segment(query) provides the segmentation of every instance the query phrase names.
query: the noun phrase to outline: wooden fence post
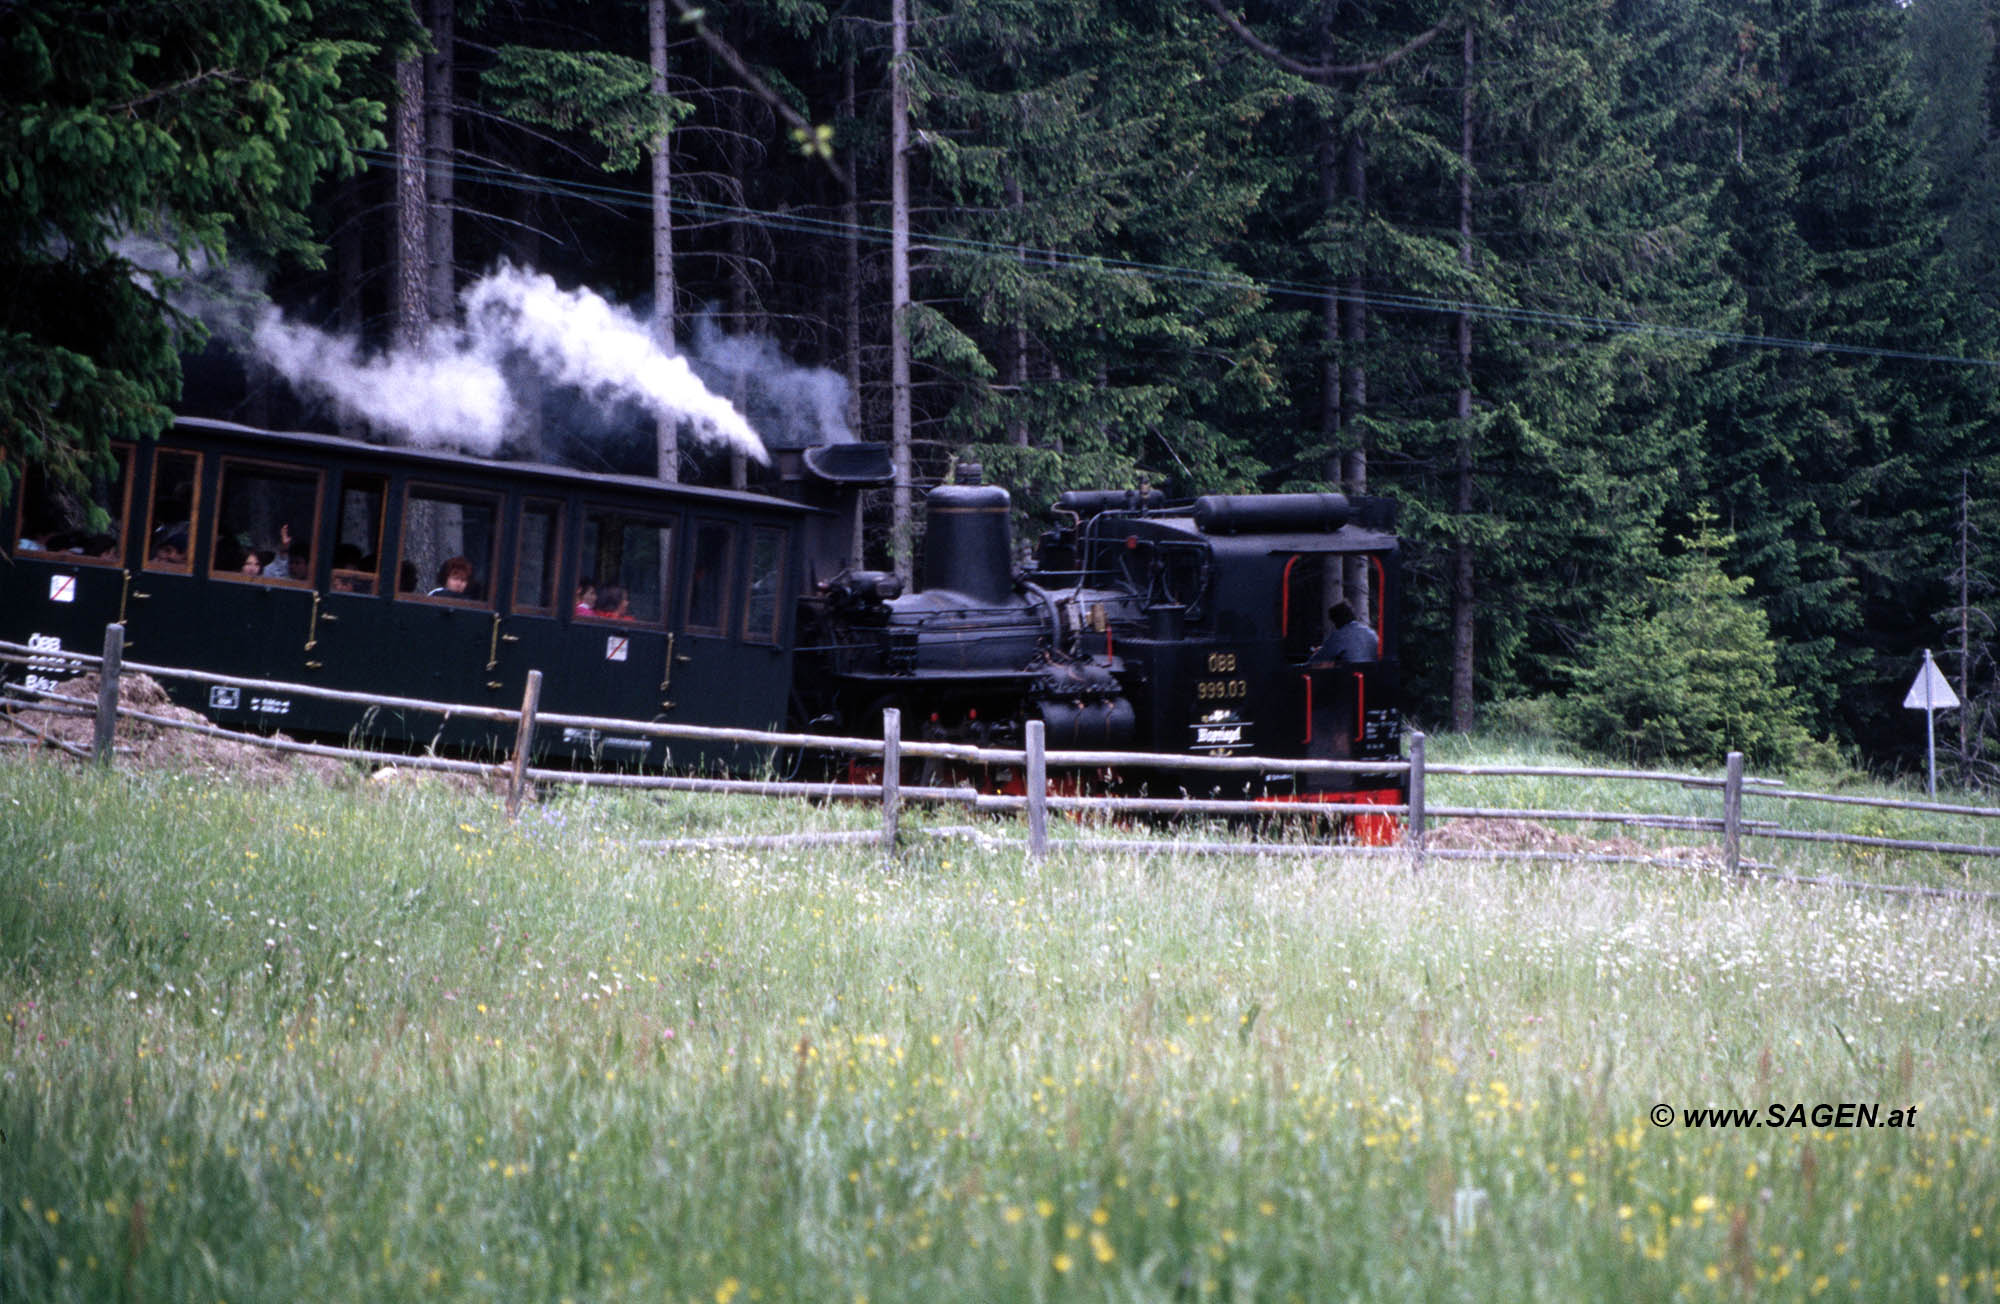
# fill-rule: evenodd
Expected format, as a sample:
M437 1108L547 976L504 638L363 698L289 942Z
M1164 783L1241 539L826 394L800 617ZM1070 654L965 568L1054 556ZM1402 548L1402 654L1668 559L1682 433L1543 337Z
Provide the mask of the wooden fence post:
M890 856L896 854L899 836L900 778L900 709L891 707L883 710L883 748L881 782L882 786L883 842Z
M1406 837L1413 868L1423 869L1426 830L1425 755L1425 735L1419 731L1413 731L1409 741L1408 812Z
M506 812L510 820L517 819L523 799L525 787L525 771L529 762L543 677L542 671L530 670L527 677L508 785Z
M1741 837L1744 758L1742 752L1732 751L1727 756L1725 777L1723 822L1724 844L1723 851L1726 871L1733 874L1741 874Z
M1045 722L1034 718L1026 723L1026 750L1025 783L1027 802L1029 855L1031 860L1040 861L1046 857L1048 850L1048 824Z
M121 623L107 624L104 635L92 754L96 765L107 768L112 764L125 630Z

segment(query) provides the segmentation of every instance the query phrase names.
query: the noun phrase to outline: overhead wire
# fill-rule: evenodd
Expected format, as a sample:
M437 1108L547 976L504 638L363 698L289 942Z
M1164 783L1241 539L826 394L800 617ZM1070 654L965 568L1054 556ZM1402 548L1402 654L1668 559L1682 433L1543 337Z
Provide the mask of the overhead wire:
M2000 369L2000 359L1746 332L1370 288L1362 291L1284 278L1258 278L1236 271L1216 271L1171 264L1030 246L1014 242L925 232L917 243L934 250L1031 261L1056 269L1099 270L1140 275L1151 280L1208 289L1303 297L1318 301L1361 301L1371 307L1609 334L1640 334L1700 344ZM677 212L708 221L749 221L776 231L830 238L854 238L886 246L892 236L887 227L794 211L774 212L676 194L669 201ZM650 190L550 178L506 169L461 163L452 165L455 175L499 188L651 211ZM361 151L372 166L393 171L398 160L388 151Z

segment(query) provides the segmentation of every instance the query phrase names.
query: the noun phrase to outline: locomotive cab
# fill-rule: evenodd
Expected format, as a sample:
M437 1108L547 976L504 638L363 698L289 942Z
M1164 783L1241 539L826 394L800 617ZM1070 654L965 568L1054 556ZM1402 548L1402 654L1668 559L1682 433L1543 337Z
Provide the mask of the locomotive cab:
M1390 502L1331 494L1209 496L1186 508L1113 508L1044 539L1043 554L1076 565L1080 575L1127 590L1138 600L1121 640L1142 728L1156 750L1327 760L1396 760L1400 749L1397 643L1397 548ZM1259 795L1281 799L1398 804L1404 781L1393 773L1274 776ZM1348 629L1346 656L1326 652L1340 638L1328 621L1336 602L1354 610L1367 639Z

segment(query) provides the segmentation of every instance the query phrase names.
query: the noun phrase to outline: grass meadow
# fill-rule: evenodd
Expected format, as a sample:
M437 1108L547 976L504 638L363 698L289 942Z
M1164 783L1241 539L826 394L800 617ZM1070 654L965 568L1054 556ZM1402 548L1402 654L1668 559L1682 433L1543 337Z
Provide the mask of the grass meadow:
M509 825L492 796L439 786L247 785L224 775L100 774L14 756L0 772L0 1298L46 1300L467 1299L617 1301L1882 1299L2000 1299L2000 905L1727 881L1695 870L1454 860L1425 868L1321 848L1264 860L1074 853L1034 866L1012 847L918 835L896 863L871 850L662 853L635 844L682 831L869 826L874 812L693 798L552 797ZM1691 1126L1680 1111L1847 1103L1917 1111L1908 1127Z

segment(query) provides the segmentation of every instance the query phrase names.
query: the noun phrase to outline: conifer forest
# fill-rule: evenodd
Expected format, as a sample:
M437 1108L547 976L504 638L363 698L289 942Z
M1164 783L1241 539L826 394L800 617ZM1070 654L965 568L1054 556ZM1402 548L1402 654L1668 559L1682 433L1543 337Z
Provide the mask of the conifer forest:
M29 462L80 483L115 440L147 437L177 413L387 438L397 420L312 370L334 361L380 396L417 360L468 347L509 277L646 326L773 438L859 438L892 444L903 485L883 493L870 547L895 564L900 506L959 462L979 461L1029 518L1067 487L1359 491L1397 499L1405 550L1405 670L1411 715L1427 729L1547 726L1613 755L1712 762L1733 746L1777 768L1826 747L1885 770L1922 764L1923 720L1900 701L1927 647L1968 706L1939 722L1940 766L1974 787L2000 780L2000 392L2000 91L1995 0L579 0L222 0L200 5L0 1L0 477ZM536 386L498 451L713 483L756 483L757 467L560 375Z

